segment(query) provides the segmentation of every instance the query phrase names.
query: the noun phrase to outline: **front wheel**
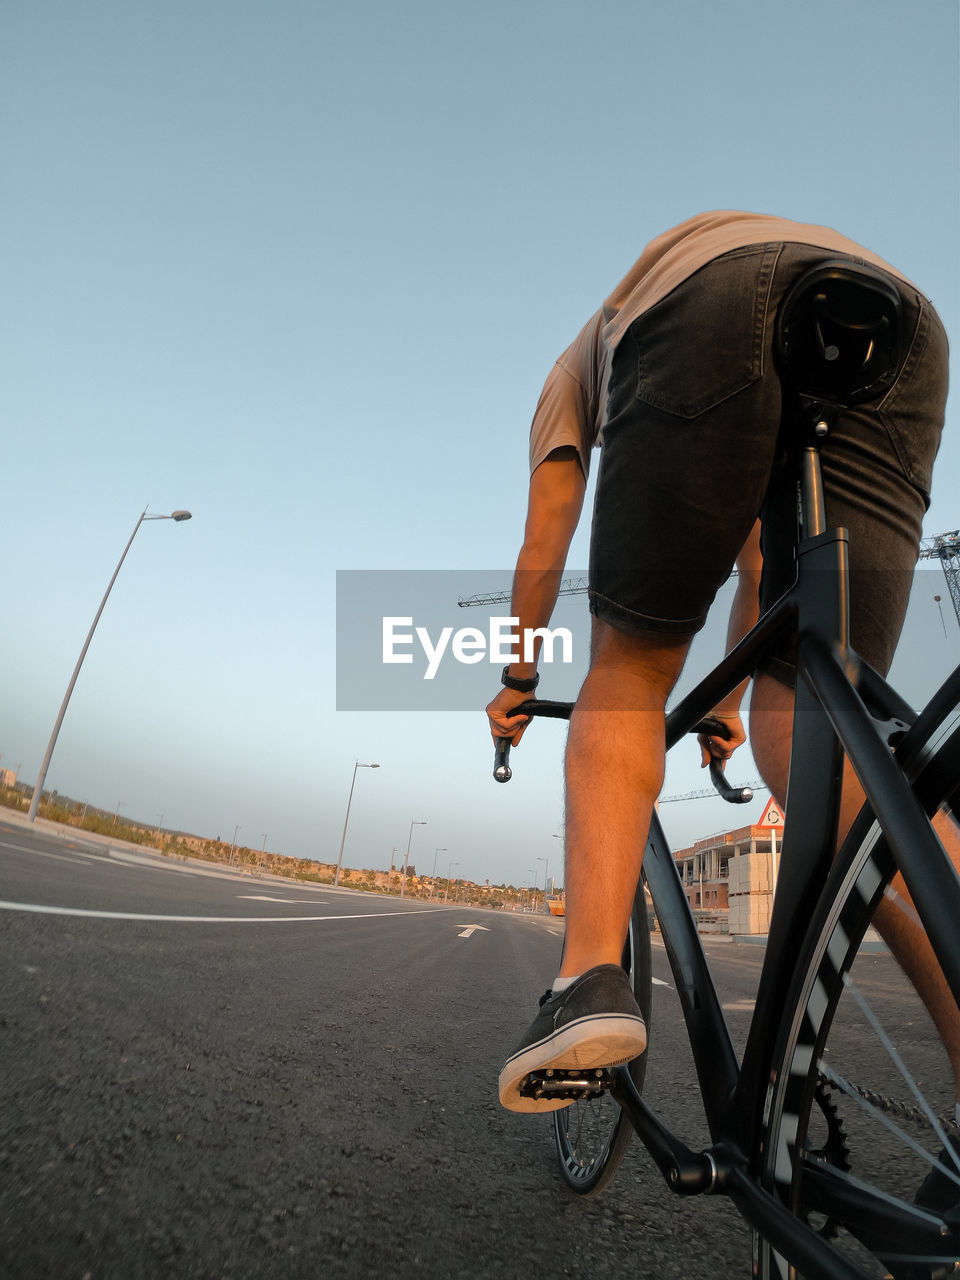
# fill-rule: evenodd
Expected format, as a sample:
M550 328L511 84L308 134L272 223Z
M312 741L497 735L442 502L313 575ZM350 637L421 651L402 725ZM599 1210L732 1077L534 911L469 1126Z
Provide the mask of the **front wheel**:
M784 1024L767 1098L766 1131L758 1161L763 1184L830 1242L839 1255L869 1280L940 1280L960 1274L960 1139L958 1085L945 1044L960 1047L960 991L951 989L898 874L879 823L866 805L847 835L830 876L836 893L812 924L795 982L792 1013ZM956 865L960 834L954 815L960 803L960 674L955 674L911 730L898 752L914 790ZM760 1237L755 1239L754 1272L763 1280L800 1280L799 1272ZM952 945L960 949L960 881L953 906L959 928Z
M629 1120L609 1094L605 1092L588 1099L580 1099L553 1113L557 1149L561 1171L568 1185L581 1196L597 1195L609 1184L629 1143L632 1131ZM646 1023L649 1037L652 981L648 912L644 884L642 877L634 901L622 963L630 978L634 993ZM629 1071L638 1089L642 1088L647 1056L646 1052L629 1064Z

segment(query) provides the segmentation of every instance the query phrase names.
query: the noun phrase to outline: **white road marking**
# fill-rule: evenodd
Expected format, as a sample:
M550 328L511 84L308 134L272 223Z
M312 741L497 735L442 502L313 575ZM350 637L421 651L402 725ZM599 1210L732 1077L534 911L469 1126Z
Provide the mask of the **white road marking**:
M242 879L244 874L237 869L228 868L222 864L209 864L213 866L221 866L219 870L209 869L189 863L171 860L158 853L151 856L138 855L114 848L110 848L110 862L120 865L126 865L220 879L221 882Z
M294 899L273 897L262 895L238 895L238 899L243 900L259 901L289 904L306 903L316 903L326 901L321 898L312 898Z
M668 987L671 985L669 983L656 977L652 977L652 984L657 985Z
M459 937L468 938L475 932L479 930L482 931L490 931L485 926L475 925L468 925L462 932L458 934Z
M95 856L78 852L70 855L38 850L32 847L21 846L0 841L0 847L6 848L36 856L57 860L88 865L96 861L103 861Z
M419 909L412 911L397 911L336 916L250 917L188 916L105 911L0 901L0 910L19 911L31 913L102 919L131 920L154 922L176 922L213 924L226 923L233 924L315 922L329 922L402 916L427 913L427 909Z

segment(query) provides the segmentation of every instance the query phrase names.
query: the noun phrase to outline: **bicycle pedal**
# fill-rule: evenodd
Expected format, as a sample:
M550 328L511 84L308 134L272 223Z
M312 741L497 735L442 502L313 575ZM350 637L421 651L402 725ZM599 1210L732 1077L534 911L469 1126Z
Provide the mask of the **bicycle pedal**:
M574 1100L600 1096L613 1082L612 1072L607 1068L579 1069L553 1069L529 1073L520 1085L519 1091L522 1096L534 1099L550 1098Z

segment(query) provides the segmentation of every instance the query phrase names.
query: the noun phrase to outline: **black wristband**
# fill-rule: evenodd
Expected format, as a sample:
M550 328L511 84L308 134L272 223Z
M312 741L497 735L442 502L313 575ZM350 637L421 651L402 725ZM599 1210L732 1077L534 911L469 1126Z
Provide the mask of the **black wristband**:
M503 668L501 675L501 685L518 692L529 693L533 692L536 688L539 682L540 676L539 672L532 677L524 679L513 677L508 674L509 664Z

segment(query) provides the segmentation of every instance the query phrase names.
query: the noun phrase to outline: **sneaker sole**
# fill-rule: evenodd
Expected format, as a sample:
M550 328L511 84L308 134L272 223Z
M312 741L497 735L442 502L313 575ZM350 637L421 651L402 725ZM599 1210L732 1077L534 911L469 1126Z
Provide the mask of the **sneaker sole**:
M535 1099L522 1096L519 1091L522 1080L532 1072L558 1068L587 1070L621 1065L638 1057L645 1051L647 1041L646 1028L642 1018L611 1014L591 1017L573 1022L509 1059L499 1075L499 1101L508 1110L524 1113L543 1113L558 1110L572 1104L570 1099Z

